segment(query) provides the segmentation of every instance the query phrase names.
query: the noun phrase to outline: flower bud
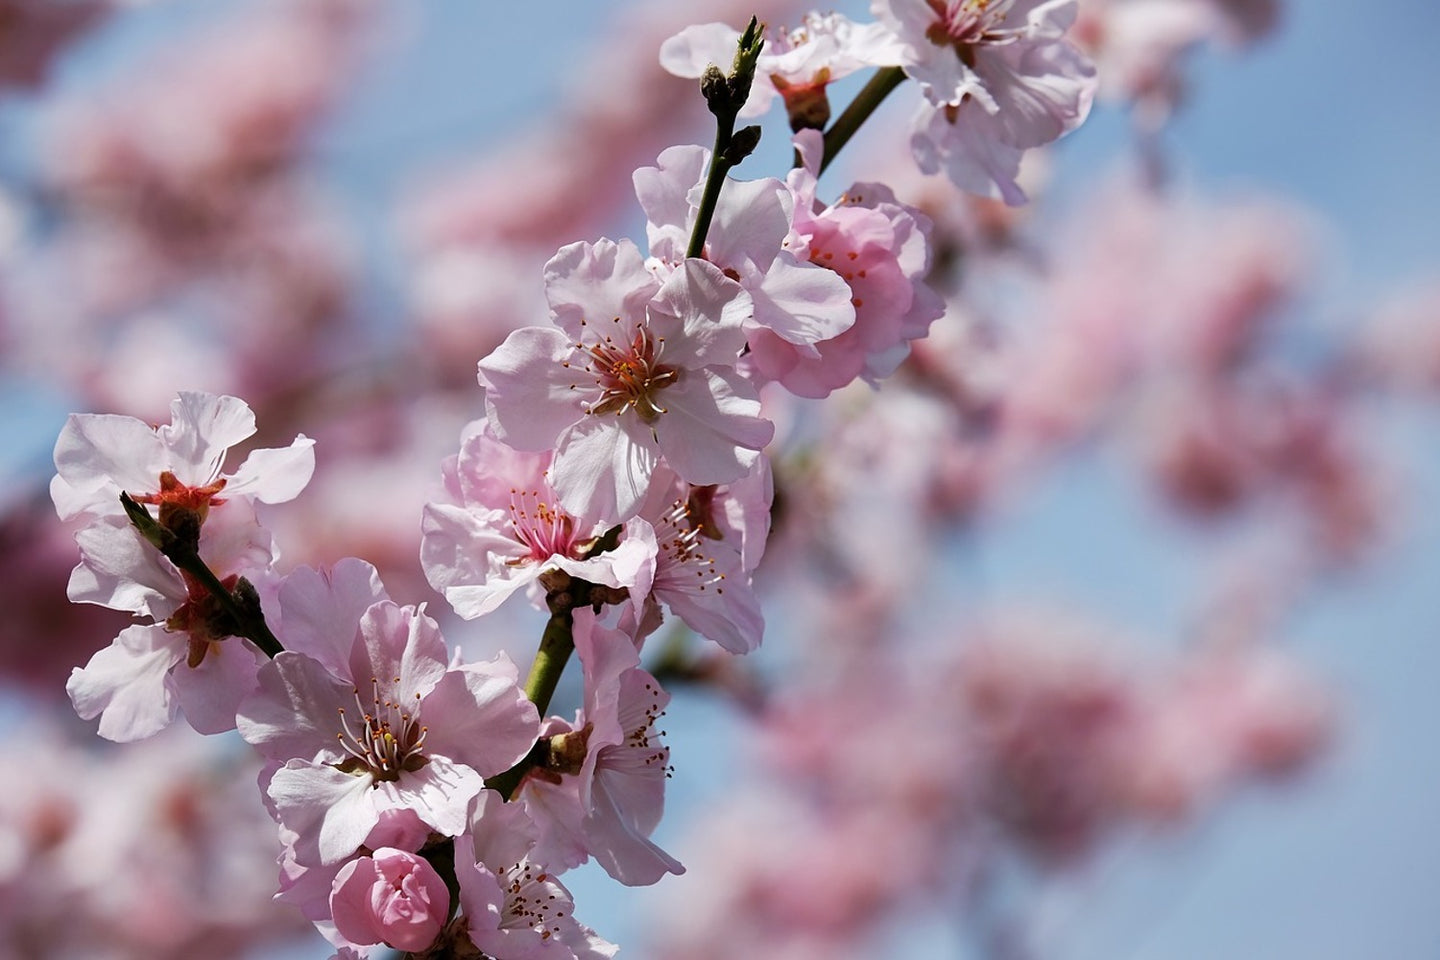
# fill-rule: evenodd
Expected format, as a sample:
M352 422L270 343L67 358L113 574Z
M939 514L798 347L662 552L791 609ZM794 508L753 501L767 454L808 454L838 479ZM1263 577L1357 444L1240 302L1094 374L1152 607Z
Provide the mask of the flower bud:
M356 945L384 944L405 952L423 951L433 944L445 924L450 912L450 897L444 881L427 861L416 855L392 848L379 848L369 857L361 857L346 864L335 878L330 898L332 917L338 933Z

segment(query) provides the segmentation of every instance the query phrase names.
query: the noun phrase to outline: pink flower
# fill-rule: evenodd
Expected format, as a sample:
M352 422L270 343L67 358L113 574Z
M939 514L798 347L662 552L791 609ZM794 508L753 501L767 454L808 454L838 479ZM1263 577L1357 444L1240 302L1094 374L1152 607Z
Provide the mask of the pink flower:
M765 330L808 357L815 354L814 343L840 335L855 322L849 288L836 275L786 249L791 228L793 201L789 190L778 180L770 178L753 181L727 181L721 192L702 256L740 284L753 302L753 315L745 326L750 338ZM642 167L634 172L635 192L648 218L647 233L651 255L667 265L683 262L709 163L709 151L697 146L676 146L661 153L657 167Z
M484 790L476 802L467 833L456 839L455 848L459 895L471 940L486 954L511 960L600 960L614 956L618 949L575 920L571 894L544 865L531 860L538 832L521 804L507 803L495 791Z
M413 854L391 848L379 848L370 856L361 857L346 864L335 879L330 903L336 928L341 935L357 945L385 944L401 951L421 951L431 946L448 919L450 908L450 896L443 880L427 861Z
M579 772L553 777L532 776L524 785L525 805L544 831L545 849L570 866L592 855L611 876L627 885L652 885L667 873L682 874L685 867L649 839L663 814L665 783L669 776L669 750L654 727L670 697L652 676L641 668L635 645L625 633L599 625L590 609L575 611L574 638L584 671L585 702L572 727L552 717L550 731L579 738L586 750Z
M797 395L820 398L861 376L872 384L893 372L909 353L909 342L926 336L932 322L944 313L944 302L923 280L930 270L930 219L919 211L898 202L888 188L878 184L855 184L833 205L819 209L815 197L821 145L819 133L803 130L795 139L805 167L790 173L789 189L795 197L792 249L842 279L856 318L852 327L805 350L761 329L750 336L751 361L762 376L775 380Z
M659 602L667 606L691 629L738 655L757 649L763 637L764 619L741 548L746 539L740 531L727 532L720 527L721 520L729 521L724 506L738 502L732 496L718 496L714 487L697 488L679 481L667 470L658 476L641 514L653 526L657 549L653 581L646 603L652 610L652 616L640 615L640 623L655 622ZM769 497L764 500L762 513L741 519L746 528L768 527ZM762 533L752 558L757 563L764 543Z
M1001 198L1013 206L1026 201L1015 179L1023 151L1051 142L1079 126L1088 114L1095 88L1095 69L1063 36L1075 15L1074 0L873 0L876 15L893 30L905 48L900 65L921 84L928 100L915 122L912 144L922 170L931 174L943 168L956 184L967 191Z
M169 724L180 707L195 730L208 734L234 729L237 705L255 686L255 673L263 657L249 641L228 635L221 627L228 622L208 589L177 569L138 535L125 518L105 515L77 533L82 559L72 573L68 594L74 602L90 602L155 618L157 623L127 627L107 647L95 653L84 668L74 669L65 688L82 720L100 717L99 735L124 743L148 737ZM200 530L199 549L202 558L228 589L243 575L264 589L273 557L269 535L257 525L251 505L239 503L212 517Z
M304 487L314 470L313 440L299 435L287 449L257 449L231 474L221 472L228 449L255 434L255 416L242 399L183 391L171 405L172 423L154 428L130 416L72 414L57 439L54 456L57 472L50 493L62 520L82 516L123 516L118 494L127 491L136 502L160 505L162 523L166 506L191 508L204 517L212 508L240 495L271 504L293 499Z
M1137 729L1134 743L1127 752L1127 795L1139 814L1172 822L1194 813L1201 804L1214 801L1221 791L1253 779L1278 779L1297 772L1315 759L1329 742L1334 722L1334 703L1320 684L1282 651L1253 644L1239 644L1232 647L1203 649L1184 660L1164 688L1157 691L1147 721Z
M616 549L592 555L591 549L612 524L587 522L564 511L547 477L552 454L518 452L492 438L481 421L467 429L459 456L445 462L444 479L450 502L427 503L422 524L421 561L430 582L463 618L474 618L497 608L512 592L533 582L543 571L557 569L593 583L629 588L642 597L650 589L655 555L654 535L643 521L631 519Z
M388 811L410 810L433 829L451 837L464 830L467 806L487 777L503 772L525 755L534 743L539 718L517 685L515 667L507 658L449 667L448 652L437 625L418 609L381 601L363 611L351 637L344 670L337 676L319 660L289 649L261 669L258 691L243 703L238 718L241 734L278 765L267 788L279 823L296 834L296 856L302 864L331 864L352 855ZM326 598L311 596L312 607L323 608ZM282 622L292 621L288 608L282 610Z
M1145 126L1155 127L1166 121L1187 90L1182 63L1196 47L1215 38L1233 47L1256 40L1275 26L1279 6L1276 0L1085 0L1071 34L1096 61L1103 97L1133 101L1137 118Z
M662 282L649 272L633 243L605 241L564 246L546 267L547 294L557 327L519 329L479 365L479 381L486 391L487 416L497 438L521 451L555 451L549 476L562 506L572 515L618 522L635 514L661 456L690 483L724 483L747 473L773 435L773 425L762 419L756 389L733 368L745 340L742 325L750 310L750 298L715 266L700 260L687 260Z

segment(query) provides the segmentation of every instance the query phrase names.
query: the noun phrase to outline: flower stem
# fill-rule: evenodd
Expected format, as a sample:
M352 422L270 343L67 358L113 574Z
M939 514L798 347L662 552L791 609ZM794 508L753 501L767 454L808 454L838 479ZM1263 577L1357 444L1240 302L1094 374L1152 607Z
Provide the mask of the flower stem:
M824 134L824 150L819 169L822 174L840 151L886 97L904 81L906 76L901 67L888 67L878 70Z
M546 625L526 682L525 694L535 705L542 716L546 713L558 682L574 650L572 609L568 607L553 611Z
M525 694L534 704L542 717L546 714L558 683L574 650L573 611L578 607L620 602L628 595L623 588L614 588L571 577L562 571L554 570L541 574L541 582L547 589L547 605L551 612L525 684ZM497 791L509 801L526 775L546 755L547 741L541 740L520 762L510 769L488 780L486 786Z
M724 153L733 135L735 117L717 119L717 129L701 203L696 216L686 254L688 259L702 256L706 240L724 180L731 166L725 159Z

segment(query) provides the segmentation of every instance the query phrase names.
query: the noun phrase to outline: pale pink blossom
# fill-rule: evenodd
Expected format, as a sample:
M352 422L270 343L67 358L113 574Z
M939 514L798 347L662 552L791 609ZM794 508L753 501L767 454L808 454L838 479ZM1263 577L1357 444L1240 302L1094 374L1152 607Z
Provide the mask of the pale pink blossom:
M1431 394L1440 388L1440 281L1432 279L1386 298L1361 330L1350 361L1358 373L1386 388L1421 395Z
M241 700L255 688L255 674L263 657L250 641L227 635L222 626L228 622L211 592L188 574L183 574L140 536L125 518L100 517L75 535L83 557L72 573L68 592L74 602L90 602L155 618L154 624L128 626L109 646L95 653L84 667L73 670L65 689L81 719L100 718L99 735L111 740L130 741L148 737L170 723L181 708L191 726L201 733L217 733L235 728L235 712ZM228 590L243 576L264 590L273 556L268 535L257 525L252 508L242 502L211 518L200 530L199 554Z
M26 788L0 794L0 956L69 958L146 957L156 960L192 960L199 955L224 960L279 952L284 942L305 933L305 925L294 912L273 902L277 844L273 825L255 799L253 760L222 741L176 730L111 752L73 743L46 719L47 711L34 711L13 729L12 760L27 769Z
M790 173L788 186L795 199L791 243L798 253L842 279L856 318L852 327L803 350L761 328L750 336L751 361L759 373L803 397L822 397L859 377L873 384L892 373L909 353L909 342L926 336L932 322L944 313L944 303L924 281L930 270L930 220L917 210L899 203L887 187L875 183L853 184L835 203L821 208L816 199L816 179L821 145L818 133L804 131L795 138L804 166Z
M651 610L638 616L639 623L658 622L658 605L662 603L695 632L719 644L731 653L746 654L761 645L765 621L752 581L742 548L746 541L743 531L751 531L753 561L758 562L768 515L768 498L763 499L763 512L754 512L762 503L734 498L713 488L697 488L678 480L669 469L660 471L640 515L652 525L657 551L652 585L645 603ZM728 533L719 522L736 518L744 527ZM755 483L730 485L747 492Z
M339 676L311 656L288 649L263 667L258 691L243 703L238 718L241 734L277 765L267 786L277 820L296 835L297 860L304 864L330 864L350 856L366 839L386 812L409 809L433 829L453 837L464 829L466 808L488 777L508 769L528 752L538 731L535 710L517 686L515 666L506 658L448 667L449 653L437 625L419 610L382 600L368 607L354 624L336 624L336 632L353 625L345 669ZM346 599L326 599L324 591L338 592L333 578L329 585L309 580L310 608L347 607L353 594L345 587ZM297 620L289 611L297 596L283 595L281 623Z
M751 340L763 330L805 356L814 356L817 341L832 339L851 327L856 317L848 286L821 265L802 260L805 251L788 249L795 204L784 183L768 178L754 181L728 181L720 192L702 256L740 284L750 297L754 311L745 328ZM661 153L657 167L642 167L633 174L637 197L647 216L647 233L651 255L665 264L680 264L684 259L709 164L709 151L697 146L675 146Z
M1278 16L1278 0L1080 0L1078 18L1071 31L1072 38L1095 60L1100 81L1100 96L1133 102L1140 122L1148 128L1163 124L1188 92L1183 67L1192 51L1213 39L1232 48L1258 40L1273 28Z
M1148 721L1137 729L1127 771L1127 794L1141 815L1170 822L1192 814L1202 803L1211 802L1223 790L1253 779L1277 779L1296 773L1315 759L1329 742L1335 719L1332 698L1293 658L1276 649L1246 644L1226 648L1202 649L1185 660L1167 684L1157 690Z
M210 509L238 496L275 504L295 498L309 480L314 467L313 442L301 434L288 448L254 450L231 474L222 471L228 449L255 434L254 412L239 398L199 393L182 393L171 405L171 423L154 428L135 418L116 415L71 414L57 441L54 456L57 474L51 484L51 494L62 520L82 516L124 516L118 494L125 492L138 502L160 505L162 516L167 505L193 509L203 518Z
M495 791L484 790L477 799L467 832L456 839L456 873L459 883L459 896L471 941L488 955L511 960L601 960L615 956L617 948L574 919L573 898L546 864L531 859L538 833L521 803L507 803Z
M491 427L499 439L521 451L555 450L549 478L567 512L617 523L635 514L661 456L690 483L724 483L747 474L774 430L760 415L755 389L733 367L744 343L743 323L750 311L750 298L715 266L700 260L687 260L662 281L649 272L633 243L605 241L567 245L546 266L547 293L557 326L519 329L478 365Z
M1387 490L1382 476L1362 453L1357 424L1338 393L1311 390L1294 383L1253 378L1243 383L1226 382L1169 390L1151 389L1142 438L1151 469L1163 490L1177 505L1203 516L1272 501L1289 504L1322 557L1343 563L1353 561L1380 537L1386 525Z
M1063 38L1075 15L1074 0L875 0L871 8L905 48L900 64L923 88L927 100L913 123L912 145L921 169L930 174L943 169L958 186L967 191L1000 198L1013 206L1027 200L1017 181L1021 156L1026 150L1048 144L1079 126L1088 114L1095 88L1095 67Z
M1124 771L1133 732L1146 721L1144 689L1139 678L1117 653L1113 642L1093 627L1032 617L992 623L966 645L953 669L954 694L959 700L977 807L1023 848L1052 862L1070 860L1089 851L1100 835L1124 816Z
M894 912L913 909L943 887L939 868L951 853L928 822L896 814L882 804L833 805L824 801L812 805L794 793L751 787L732 792L724 805L696 822L690 838L697 862L694 879L704 878L703 888L688 888L678 883L662 890L664 908L657 912L657 956L672 960L728 960L741 955L781 960L858 960L888 953L871 934ZM866 795L876 779L872 776L855 798ZM826 790L827 799L843 796Z
M668 873L683 874L684 867L649 839L663 813L665 785L670 773L669 752L656 725L670 699L652 675L641 669L635 644L625 633L601 625L590 610L575 611L574 638L585 676L585 703L572 725L553 718L546 727L550 735L579 739L586 751L578 771L557 777L533 776L524 785L525 804L543 831L544 850L568 867L591 856L614 878L627 885L651 885Z
M592 553L598 541L613 524L588 522L563 510L548 478L552 454L518 452L492 438L481 421L468 426L458 457L447 459L443 471L448 502L427 503L422 522L421 561L431 585L440 590L457 613L468 620L493 610L513 592L532 583L546 570L559 570L586 581L646 595L654 573L655 535L642 520L628 520L615 549Z
M354 944L365 945L385 944L398 950L410 952L424 951L433 944L449 917L450 895L442 878L425 859L401 850L383 847L345 864L335 879L330 902L335 925L339 933Z

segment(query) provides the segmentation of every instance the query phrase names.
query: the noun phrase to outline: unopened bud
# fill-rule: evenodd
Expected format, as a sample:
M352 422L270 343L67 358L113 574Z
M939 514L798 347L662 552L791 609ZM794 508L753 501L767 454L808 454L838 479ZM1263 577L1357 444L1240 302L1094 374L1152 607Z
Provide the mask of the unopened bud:
M703 73L700 80L700 87L703 96L711 113L720 116L728 112L733 112L730 107L730 89L724 74L715 64L709 64Z
M761 129L758 125L750 125L735 132L724 154L725 161L731 166L737 165L752 153L760 141Z
M147 509L135 501L126 493L122 492L120 496L122 507L131 523L144 539L163 553L169 547L175 542L175 535L152 518Z

